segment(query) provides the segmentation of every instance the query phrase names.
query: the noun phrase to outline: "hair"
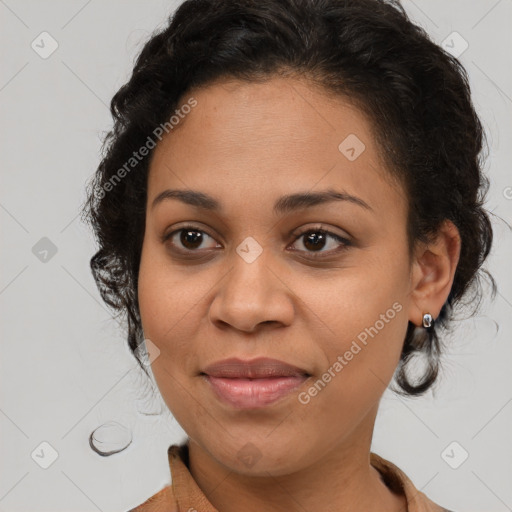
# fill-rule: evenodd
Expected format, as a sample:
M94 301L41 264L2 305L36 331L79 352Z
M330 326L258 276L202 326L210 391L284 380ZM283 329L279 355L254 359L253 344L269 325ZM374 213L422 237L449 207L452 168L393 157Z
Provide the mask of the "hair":
M137 56L131 77L114 95L110 106L114 124L103 140L102 159L90 182L82 214L92 226L100 247L89 262L103 301L126 320L128 344L143 371L147 372L138 350L144 339L137 296L138 274L144 234L148 171L153 151L136 163L136 169L120 174L137 149L145 145L157 127L164 125L186 95L226 78L260 83L275 77L299 77L356 105L370 120L387 172L401 184L408 201L407 233L410 256L417 241L430 242L447 218L460 230L461 251L451 290L432 329L422 329L409 322L395 376L401 395L419 396L431 387L439 374L441 350L439 330L449 328L455 306L475 305L477 310L482 298L481 273L490 279L494 297L496 285L491 275L481 267L490 251L493 235L489 214L482 205L490 183L482 171L483 128L473 106L467 73L459 61L433 42L424 30L413 23L397 0L185 0L169 18L166 26L153 33ZM406 367L414 355L422 355L427 360L424 375L413 382Z

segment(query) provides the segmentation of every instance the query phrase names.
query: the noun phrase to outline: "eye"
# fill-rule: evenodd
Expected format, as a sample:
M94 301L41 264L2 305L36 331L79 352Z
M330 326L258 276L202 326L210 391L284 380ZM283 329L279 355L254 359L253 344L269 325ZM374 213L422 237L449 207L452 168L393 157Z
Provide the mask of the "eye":
M294 244L301 239L305 249L294 249L294 251L303 252L307 252L309 258L320 258L333 255L330 253L338 253L352 245L350 240L326 229L321 226L315 226L297 233L293 233L296 238ZM215 245L215 239L204 231L193 225L188 225L182 227L167 234L162 237L162 243L171 240L172 251L184 255L190 255L195 252L200 252L201 246L209 239L214 240L214 245L210 247L201 247L206 250L218 248L222 247L218 244ZM335 247L329 250L323 250L328 244L329 239L335 242L330 245Z
M332 256L332 253L339 253L339 252L347 249L351 244L350 240L337 234L325 229L321 226L317 226L293 234L297 236L297 241L302 240L302 244L308 253L308 257L316 258L320 258L328 256ZM330 244L327 243L329 239L333 240L330 245L334 246L331 250L321 251L324 247Z
M162 243L171 240L172 250L180 254L186 255L190 255L190 253L197 251L206 239L210 238L214 240L210 235L203 230L191 225L185 226L162 237ZM209 248L219 247L218 245ZM178 234L181 236L176 237Z

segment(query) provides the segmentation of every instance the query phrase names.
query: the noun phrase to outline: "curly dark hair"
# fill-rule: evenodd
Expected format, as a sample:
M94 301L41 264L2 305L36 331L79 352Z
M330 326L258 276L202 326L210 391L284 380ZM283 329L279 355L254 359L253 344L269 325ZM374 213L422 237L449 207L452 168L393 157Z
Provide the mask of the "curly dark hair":
M397 0L186 0L169 18L167 26L151 35L136 60L131 77L114 96L110 104L114 123L104 140L101 164L88 184L87 198L81 215L93 228L100 247L89 263L103 300L126 320L128 345L143 370L148 374L139 354L143 335L137 296L138 272L144 234L148 171L153 151L137 161L135 169L127 173L126 164L138 149L147 146L156 128L165 124L188 92L225 78L259 82L278 76L296 76L348 100L369 117L389 173L400 181L408 201L407 229L410 254L417 241L429 242L445 219L451 220L460 231L461 252L450 293L432 330L417 328L409 321L399 364L394 375L402 395L419 396L431 387L439 374L441 347L438 330L448 328L455 305L480 305L482 297L481 277L484 273L490 280L494 297L496 285L490 273L481 267L490 251L493 235L489 214L482 205L490 183L482 172L484 131L473 106L467 74L460 62L432 41L424 30L413 23ZM405 367L414 354L426 356L426 370L422 378L412 383Z

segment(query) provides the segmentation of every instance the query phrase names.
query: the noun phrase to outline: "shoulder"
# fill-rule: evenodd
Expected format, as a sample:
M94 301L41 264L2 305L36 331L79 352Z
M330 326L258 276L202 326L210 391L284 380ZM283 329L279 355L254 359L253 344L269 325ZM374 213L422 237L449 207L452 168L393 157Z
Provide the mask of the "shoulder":
M393 492L405 495L407 502L408 512L453 512L432 501L428 496L416 488L411 479L406 475L404 471L392 462L381 457L371 451L371 464L380 472L383 479L386 484Z
M160 490L141 504L126 512L179 512L178 509L175 496L171 485L169 485Z
M184 460L188 460L188 452L186 443L181 445L174 444L168 447L167 453L170 471L172 476L170 484L161 489L145 501L126 512L179 512L175 488L171 481L183 479L183 474L187 472Z

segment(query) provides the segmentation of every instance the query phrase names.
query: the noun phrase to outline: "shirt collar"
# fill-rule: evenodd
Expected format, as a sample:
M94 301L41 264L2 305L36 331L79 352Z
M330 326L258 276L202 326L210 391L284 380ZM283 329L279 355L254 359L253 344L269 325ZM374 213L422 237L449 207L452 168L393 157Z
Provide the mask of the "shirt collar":
M208 500L195 481L188 468L189 461L188 456L188 444L184 443L180 445L171 445L168 450L168 457L172 480L172 490L178 506L178 512L188 512L194 510L204 512L218 512ZM418 490L404 472L394 464L371 451L370 456L370 462L373 467L378 470L387 486L395 492L405 494L408 508L406 512L450 512L430 500L425 494Z

